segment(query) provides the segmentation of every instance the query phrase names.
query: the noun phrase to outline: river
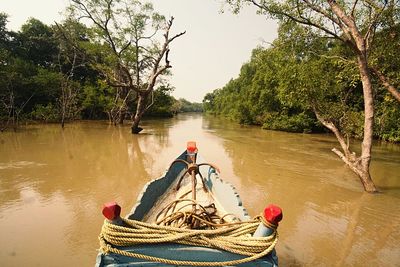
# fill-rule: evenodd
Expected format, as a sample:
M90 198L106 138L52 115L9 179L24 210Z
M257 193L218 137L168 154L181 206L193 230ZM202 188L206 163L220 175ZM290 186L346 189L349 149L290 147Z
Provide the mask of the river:
M400 145L374 143L371 174L381 193L375 194L364 193L360 181L329 149L338 145L332 135L296 134L262 130L257 127L241 126L223 119L188 114L169 119L147 120L142 123L145 129L141 135L131 135L129 126L113 127L104 122L80 122L67 125L63 131L59 125L31 125L14 132L0 133L0 266L93 266L98 248L98 236L103 220L101 213L102 204L115 199L122 207L122 214L128 213L142 188L150 179L160 176L175 156L185 149L186 141L195 140L203 157L220 167L223 179L235 185L251 216L258 215L268 203L278 204L283 209L284 218L279 227L280 238L277 249L281 266L400 266ZM355 140L352 145L357 152L360 144Z

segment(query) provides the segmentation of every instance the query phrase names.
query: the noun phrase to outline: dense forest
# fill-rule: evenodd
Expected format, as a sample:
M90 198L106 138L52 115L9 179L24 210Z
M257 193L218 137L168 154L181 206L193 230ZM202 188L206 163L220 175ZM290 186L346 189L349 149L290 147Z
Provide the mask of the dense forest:
M217 89L205 96L203 102L205 112L225 116L240 123L258 125L265 129L295 132L319 132L326 131L325 127L319 122L312 106L317 106L320 113L338 126L346 137L363 138L363 127L364 113L362 85L353 54L343 43L323 37L318 38L312 35L304 28L290 21L280 23L278 38L271 43L267 48L259 47L253 50L250 60L241 67L239 77L230 80L223 88ZM374 133L375 138L393 142L400 142L400 105L376 77L373 81L375 110ZM378 61L383 64L386 75L399 85L400 77L400 24L388 29L382 30L376 34L374 41L375 46L370 55L370 61Z
M63 123L78 119L107 119L116 124L133 117L138 101L138 95L120 86L114 86L104 70L104 65L115 64L115 58L110 57L103 41L94 41L100 38L93 33L95 29L87 27L83 24L67 18L62 24L46 25L37 19L31 18L17 32L7 30L7 14L0 13L0 130L15 128L22 122L34 121ZM165 79L156 82L153 91L148 94L145 116L154 116L169 117L180 112L202 112L202 103L191 103L184 99L175 99L171 94L174 89ZM164 76L171 74L167 71Z

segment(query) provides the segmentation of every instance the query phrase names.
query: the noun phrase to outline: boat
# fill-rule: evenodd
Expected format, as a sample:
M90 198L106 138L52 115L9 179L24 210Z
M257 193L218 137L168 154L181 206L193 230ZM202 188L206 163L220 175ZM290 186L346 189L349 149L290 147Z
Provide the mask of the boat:
M123 219L120 215L122 209L116 202L105 203L102 212L106 218L99 237L100 243L100 249L96 259L96 266L102 267L107 266L119 267L126 266L166 266L238 266L242 267L269 266L278 266L278 259L275 248L278 239L277 228L279 222L282 218L282 209L272 204L267 206L262 215L251 218L243 206L239 195L233 186L220 178L220 172L218 167L212 164L204 162L198 152L196 142L187 142L187 149L172 162L164 175L147 183L140 194L136 203L132 209Z

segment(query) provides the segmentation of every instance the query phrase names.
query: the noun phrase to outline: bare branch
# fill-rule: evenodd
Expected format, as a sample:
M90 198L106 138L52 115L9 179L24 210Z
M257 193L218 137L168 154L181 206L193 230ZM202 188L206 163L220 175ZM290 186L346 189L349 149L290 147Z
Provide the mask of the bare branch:
M178 34L177 34L171 38L169 38L169 32L171 28L173 23L174 17L171 17L167 24L167 28L165 33L164 34L164 43L160 52L157 58L156 59L152 73L150 77L149 82L145 91L149 91L153 90L157 77L165 71L166 69L172 67L169 65L168 56L169 52L168 45L175 39L181 36L187 32L185 31ZM166 55L166 65L161 67L160 66L161 59L165 56L163 55Z
M354 60L348 59L347 58L336 55L331 55L333 56L328 55L324 55L319 53L313 52L315 51L310 50L310 53L322 58L333 59L338 59L344 62L355 64L356 62Z
M173 37L170 39L169 38L168 45L170 43L175 39L185 34L187 32L185 31L183 32L182 32L178 34L177 34Z
M55 23L55 24L65 41L70 45L82 55L84 55L86 54L84 50L79 47L76 43L76 42L73 41L71 36L67 36L67 32L63 29L63 27L56 22Z
M168 59L169 54L170 50L171 49L167 49L165 59L165 64L166 62L165 66L168 68L170 68L171 67L170 62Z
M334 23L338 25L340 25L340 21L338 20L330 14L324 10L320 7L313 3L312 3L308 0L303 0L307 5L310 8L316 12L322 15L327 18Z
M375 13L371 21L367 31L364 36L364 40L366 40L367 51L369 49L371 41L374 35L376 28L376 24L379 18L382 14L387 4L387 2L385 2L384 6L381 8L379 8L375 9Z
M151 94L151 101L149 105L145 108L145 112L146 111L154 104L154 91L152 91Z
M315 106L316 105L312 105L312 108L317 118L323 125L334 133L341 147L345 154L346 158L350 159L355 157L355 154L351 153L349 149L349 146L346 144L345 139L344 137L336 126L333 122L329 121L322 117Z
M378 77L381 82L391 94L399 103L400 101L400 92L394 87L386 76L375 67L371 66L373 67L370 66L370 70Z
M376 10L381 8L376 4L376 2L369 0L362 0L365 2L374 9Z
M32 98L35 94L36 93L32 93L32 95L23 103L22 104L19 108L19 110L15 113L17 113L17 117L21 111L22 112L23 109Z
M118 57L121 57L122 53L127 49L128 49L131 44L131 41L130 41L126 43L121 49L118 53Z
M358 0L355 0L352 7L351 12L352 13L350 13L353 18L355 17L355 10L358 3Z
M138 40L147 39L152 39L158 32L158 27L153 33L148 36L143 36L138 38Z
M106 17L105 21L100 20L100 21L96 20L96 19L92 14L92 13L84 3L80 0L70 0L74 3L81 7L81 11L84 12L84 16L91 20L94 24L100 28L103 32L106 35L107 39L106 41L110 44L113 51L116 55L118 54L116 46L114 41L111 35L111 33L108 27L109 20L111 19L111 8L112 0L110 0L107 4Z
M283 11L271 10L267 5L258 3L256 0L248 0L253 4L261 9L271 13L286 17L295 22L299 23L303 25L306 25L314 27L322 31L331 36L344 42L348 41L342 37L334 32L312 21L308 18L302 17L298 18L293 15Z

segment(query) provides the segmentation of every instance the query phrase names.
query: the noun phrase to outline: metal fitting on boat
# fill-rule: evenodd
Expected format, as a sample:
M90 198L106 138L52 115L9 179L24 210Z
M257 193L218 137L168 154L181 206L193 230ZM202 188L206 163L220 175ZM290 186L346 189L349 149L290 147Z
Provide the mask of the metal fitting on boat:
M271 204L264 209L263 218L266 221L262 221L253 235L255 237L268 236L274 233L279 223L282 219L283 218L283 214L281 208L275 205Z

